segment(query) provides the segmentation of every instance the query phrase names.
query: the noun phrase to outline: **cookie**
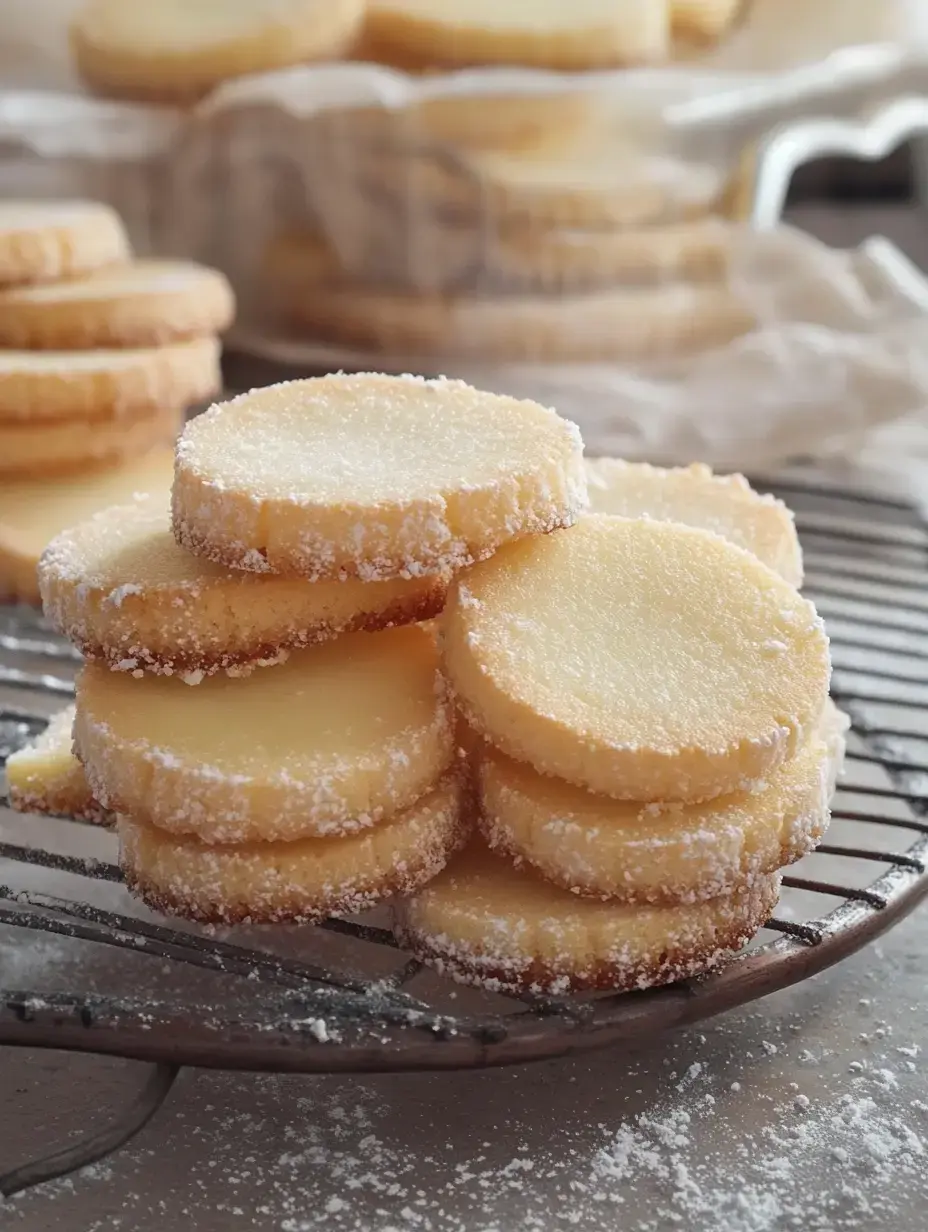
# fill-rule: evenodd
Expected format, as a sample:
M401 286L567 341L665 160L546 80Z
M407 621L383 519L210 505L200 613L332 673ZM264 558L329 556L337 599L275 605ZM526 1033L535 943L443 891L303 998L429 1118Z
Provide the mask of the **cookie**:
M37 565L42 552L49 542L65 529L85 520L99 510L131 500L135 494L150 493L169 494L173 478L174 449L161 448L124 464L56 478L5 480L0 486L0 598L34 604L41 603L37 579Z
M442 624L445 669L467 720L498 748L542 772L620 800L697 802L758 785L788 759L816 727L826 702L830 672L827 636L812 604L749 553L704 530L671 523L590 515L564 533L508 546L452 584Z
M417 294L364 285L308 283L298 290L292 284L285 289L284 305L293 326L314 338L408 360L427 360L433 365L465 358L521 362L567 363L578 362L650 363L724 345L757 326L757 316L736 292L724 286L683 284L638 288L613 288L582 293L538 295Z
M443 574L486 556L509 540L570 525L586 504L581 441L576 427L533 402L480 392L459 381L361 374L294 381L254 391L217 406L189 423L178 445L173 502L173 527L179 543L196 554L234 568L304 576L313 581L359 578L364 582Z
M395 929L400 944L425 963L457 981L504 993L563 993L593 989L629 991L670 983L714 968L754 934L768 919L779 897L779 876L761 877L731 895L693 904L641 906L579 898L524 869L519 871L475 841L449 864L437 878L407 901L397 903Z
M779 767L757 793L739 792L701 805L640 804L615 801L543 775L485 745L477 757L481 832L492 849L528 865L547 880L578 895L631 903L693 903L726 895L801 858L818 845L829 823L829 804L843 757L847 720L829 703L821 726L790 760Z
M45 730L22 749L10 755L6 763L6 774L11 806L17 811L70 817L99 824L110 825L114 819L93 797L82 767L72 751L72 731L75 707L71 705L54 715Z
M131 256L129 242L121 220L115 211L102 203L86 201L39 201L13 200L0 203L0 287L73 278L111 264L128 261Z
M503 64L573 71L664 61L669 58L669 14L667 0L575 0L567 6L560 0L470 0L463 5L457 0L370 0L366 27L371 43L384 50L397 49L400 54L417 61L448 66Z
M226 79L339 56L347 50L360 26L364 10L363 0L238 0L223 4L193 0L160 0L155 4L127 4L122 0L90 0L78 14L71 30L72 47L80 76L97 92L113 97L179 104L194 102Z
M670 0L672 29L674 36L701 43L712 43L717 41L733 27L745 5L745 0Z
M431 788L455 758L454 718L440 674L433 635L418 625L377 633L352 635L293 653L285 664L238 680L215 674L192 688L179 679L149 676L141 680L94 663L84 668L78 680L75 746L97 799L113 810L177 834L191 834L205 842L238 843L346 835L371 826L408 807Z
M59 535L44 552L38 571L45 615L88 657L119 671L202 677L221 670L243 676L256 666L282 662L291 650L355 631L372 631L433 617L443 608L447 584L443 576L367 583L352 581L311 584L299 579L235 572L193 556L178 546L171 531L169 498L160 497L111 508Z
M648 517L662 521L674 521L709 530L749 551L795 586L801 586L803 578L802 554L791 511L779 499L755 492L742 475L717 476L704 464L667 469L611 458L587 459L586 464L591 511L634 518Z
M167 407L186 407L214 396L221 387L219 342L211 336L157 347L140 349L73 351L0 351L0 427L10 424L46 425L60 421L78 421L86 426L108 421L126 422L141 414Z
M82 421L56 421L45 423L0 423L0 479L34 478L45 476L59 476L107 464L112 465L144 454L156 446L171 443L177 435L184 418L184 410L178 407L150 408L135 414L127 421L87 423Z
M593 136L561 151L539 151L532 155L504 150L460 151L452 158L389 148L368 152L357 176L372 192L393 201L414 220L454 216L477 230L498 231L507 228L602 230L664 225L720 213L727 185L724 172L709 164L631 153L627 147Z
M145 822L121 816L117 819L121 865L128 887L155 910L204 922L224 924L311 921L333 914L355 914L394 894L411 894L432 879L466 840L468 827L462 804L464 792L458 775L451 773L431 792L408 809L376 829L342 838L307 838L292 841L210 846L191 838L174 837Z
M233 319L234 301L230 285L220 272L188 262L163 260L142 260L129 264L103 269L67 282L0 290L0 347L55 350L125 347L150 347L225 330Z

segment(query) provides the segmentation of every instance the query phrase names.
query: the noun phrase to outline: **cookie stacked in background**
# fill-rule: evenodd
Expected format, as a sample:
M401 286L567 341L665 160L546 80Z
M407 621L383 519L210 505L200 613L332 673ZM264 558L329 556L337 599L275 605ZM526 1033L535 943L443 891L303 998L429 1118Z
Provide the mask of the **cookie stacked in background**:
M172 446L187 407L216 393L220 385L218 333L229 325L235 309L231 291L222 274L187 262L134 260L122 222L110 208L97 202L0 202L0 595L28 602L38 600L34 569L43 547L58 531L98 509L130 497L134 491L166 490L170 485Z
M217 406L188 425L178 444L172 508L156 497L108 511L59 536L42 556L40 581L46 614L89 659L78 680L73 740L95 802L116 815L126 880L153 906L204 921L307 919L361 909L391 894L413 892L440 870L469 834L468 775L458 753L456 715L441 670L434 628L421 622L440 613L452 574L516 538L572 524L586 500L581 443L574 427L536 404L480 393L458 382L364 376L331 377L270 387ZM14 792L35 808L42 795L13 762Z
M830 800L843 752L845 721L827 698L830 670L827 639L814 609L794 588L802 572L792 520L781 503L755 495L742 480L718 480L702 467L670 472L609 461L589 466L593 514L561 534L508 547L455 583L444 616L444 667L464 714L478 737L474 757L481 841L399 910L398 935L419 957L460 980L507 990L629 989L672 981L711 967L763 925L778 898L780 869L814 849L828 825Z

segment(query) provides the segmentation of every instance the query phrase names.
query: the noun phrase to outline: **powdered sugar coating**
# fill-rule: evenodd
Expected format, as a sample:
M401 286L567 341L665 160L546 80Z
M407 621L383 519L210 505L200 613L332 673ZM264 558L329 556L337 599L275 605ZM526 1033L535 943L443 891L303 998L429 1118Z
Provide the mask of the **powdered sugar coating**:
M347 635L332 642L293 653L284 665L234 681L217 674L190 690L180 680L149 676L141 680L89 664L78 679L75 743L95 796L107 807L176 834L189 834L216 844L348 835L371 827L412 804L430 789L455 758L454 718L438 664L433 635L419 625L377 633Z
M221 670L240 677L256 667L285 662L289 651L355 631L372 631L432 617L443 607L447 581L442 577L363 584L357 581L308 584L303 580L235 572L193 556L178 546L170 530L169 497L163 496L111 508L59 535L44 552L39 565L39 583L46 615L90 660L100 660L117 671L177 675L189 683Z
M830 670L827 637L811 603L747 552L706 531L676 524L593 515L561 534L510 545L453 584L442 624L444 666L466 718L499 749L545 773L618 799L696 802L747 788L765 778L813 732L826 701ZM761 650L773 638L787 649L772 656Z
M481 830L490 847L520 863L524 861L549 880L574 894L631 903L690 903L715 898L800 859L821 840L829 821L829 804L843 757L847 720L830 702L820 727L791 760L774 771L765 787L755 793L741 792L699 805L621 803L542 775L485 745L479 754L477 779Z
M779 876L761 877L729 896L695 904L674 906L629 906L580 898L544 881L529 871L516 869L475 841L420 893L397 906L395 927L399 941L424 962L461 983L475 984L499 992L566 992L594 988L628 991L667 983L711 969L758 930L769 916L779 896Z
M576 427L535 403L483 393L457 381L361 374L290 382L246 394L213 408L189 424L178 445L173 504L174 531L179 543L194 553L230 567L302 576L315 581L355 577L366 582L446 573L484 558L506 541L571 525L587 503L581 441Z
M121 816L117 819L121 864L128 886L156 910L213 923L312 921L330 914L355 914L391 895L413 893L441 871L448 859L466 841L468 826L463 805L464 790L460 776L451 771L434 790L409 809L373 831L342 838L310 838L283 843L209 846L192 839L172 837L145 823Z
M69 817L104 825L113 824L113 816L94 799L82 767L72 751L72 735L75 707L71 704L55 714L42 733L7 759L6 772L11 805L16 811Z
M756 493L742 475L715 475L704 463L668 469L611 458L587 459L586 466L591 512L630 517L648 516L663 521L675 521L709 530L746 549L798 588L803 579L802 555L792 512L776 497Z

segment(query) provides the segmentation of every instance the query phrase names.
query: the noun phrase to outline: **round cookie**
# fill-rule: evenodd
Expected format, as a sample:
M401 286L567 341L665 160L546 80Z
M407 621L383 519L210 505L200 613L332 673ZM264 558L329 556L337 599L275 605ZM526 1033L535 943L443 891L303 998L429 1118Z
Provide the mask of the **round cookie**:
M591 512L636 518L647 517L662 521L674 521L709 530L747 550L795 586L803 584L802 554L792 512L776 497L756 493L742 475L716 476L704 463L669 469L607 457L586 460Z
M0 424L46 424L62 421L79 421L85 425L95 425L101 421L124 421L142 413L166 407L185 407L214 396L221 387L220 348L216 337L203 337L159 347L139 349L75 351L0 351Z
M88 0L72 26L71 41L79 73L97 92L114 97L183 104L197 100L227 78L268 71L315 60L334 58L346 51L360 26L364 10L363 0L211 0L159 0L152 4L127 3L123 0Z
M669 983L712 969L764 925L778 899L779 876L760 878L729 896L694 904L670 906L626 905L580 898L510 864L475 841L437 877L410 900L397 904L395 929L399 943L424 962L453 979L503 993L564 993L589 989L628 991Z
M113 670L199 677L221 671L243 676L256 666L282 662L291 650L351 632L376 630L435 617L442 609L447 587L446 578L433 577L365 583L354 581L311 584L299 579L235 572L189 554L176 544L170 526L170 500L162 496L108 509L59 535L44 552L39 567L39 584L46 616L90 659L104 662Z
M85 667L78 680L74 744L96 798L107 807L175 834L192 834L205 842L241 843L351 834L409 807L428 791L455 758L454 718L439 670L433 634L417 625L377 633L349 635L293 654L284 665L240 679L215 674L191 689L179 679L149 676L139 680L94 663Z
M72 752L72 731L75 708L72 704L54 715L43 732L23 748L10 755L5 767L11 807L18 811L69 817L98 824L111 825L114 819L93 797L81 765Z
M128 261L132 255L122 222L115 211L102 203L87 201L40 201L14 200L0 203L0 287L73 278L110 264Z
M135 494L158 493L169 495L173 477L174 449L162 448L118 465L55 478L5 480L0 486L0 598L40 605L37 576L37 565L42 552L49 542L64 529L83 521L102 509L131 500Z
M144 454L155 446L172 442L178 433L184 418L184 410L177 407L147 409L135 414L129 420L88 424L81 421L54 421L46 423L0 423L0 479L63 475L96 466L115 463Z
M234 301L229 283L221 273L187 261L143 260L102 270L65 282L0 290L0 347L58 350L122 347L148 347L222 331L233 321Z
M665 60L669 57L669 12L665 0L574 0L568 5L562 0L470 0L464 5L458 0L371 0L366 27L371 43L387 52L394 47L400 55L417 61L448 66L497 64L522 65L566 71L575 71Z
M283 287L283 304L292 323L312 337L403 358L429 357L433 363L465 357L505 361L544 363L599 362L648 363L724 345L756 327L757 317L737 293L725 286L689 284L635 288L611 288L583 293L542 295L419 294L346 283L308 282L298 287L295 282Z
M481 830L491 849L532 866L542 877L575 894L630 903L693 903L728 894L799 859L818 845L828 825L830 801L843 757L847 721L830 702L822 726L789 761L773 772L763 789L754 794L739 792L701 805L641 804L615 801L545 776L485 745L478 755L477 779Z
M117 819L121 864L128 887L155 910L209 923L312 921L334 914L355 914L392 895L413 893L433 878L467 839L468 825L464 810L464 791L459 776L450 772L434 790L407 810L375 829L349 837L297 839L293 841L210 846L191 838L176 838L144 822L121 816Z
M745 6L746 0L670 0L672 30L674 36L702 44L716 42L732 28Z
M508 546L452 584L442 626L445 669L467 719L497 747L542 772L620 800L696 802L747 788L766 779L815 729L826 701L830 671L827 636L812 604L749 553L708 532L678 524L590 515L562 534Z
M575 426L533 402L480 392L459 381L361 374L295 381L257 390L216 406L190 423L178 443L172 520L178 542L192 552L235 568L303 576L314 581L359 577L363 581L442 574L487 556L509 540L570 525L586 505L581 439Z

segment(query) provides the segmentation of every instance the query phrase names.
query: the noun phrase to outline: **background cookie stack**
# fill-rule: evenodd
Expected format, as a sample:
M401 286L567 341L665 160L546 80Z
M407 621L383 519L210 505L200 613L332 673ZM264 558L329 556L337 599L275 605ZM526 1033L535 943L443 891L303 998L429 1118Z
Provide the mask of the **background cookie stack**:
M579 436L553 412L451 383L375 377L332 377L259 390L213 409L189 424L178 446L172 516L164 500L149 499L105 512L55 539L42 558L40 578L46 614L90 660L79 678L73 739L94 799L117 819L126 879L154 907L207 921L304 919L361 909L392 893L414 891L437 872L468 835L467 776L457 752L455 713L440 668L434 630L417 622L440 612L452 572L519 536L571 523L585 494ZM12 795L31 808L43 805L38 761L48 765L48 748L11 767Z
M479 826L483 839L399 910L398 933L418 956L456 978L508 991L646 987L705 970L757 930L777 900L780 868L812 850L827 826L829 802L842 752L845 723L828 701L829 655L821 621L791 584L801 571L792 523L782 506L754 495L744 482L718 481L702 468L670 473L609 462L591 467L595 513L564 533L511 546L471 570L453 586L444 618L444 667L469 724L484 738L475 755ZM788 580L731 540L746 543L783 570Z
M134 260L120 219L107 207L93 202L0 203L0 349L0 427L0 595L36 602L35 566L42 548L60 529L139 490L166 490L170 483L171 447L188 405L213 395L220 385L218 332L227 327L233 316L233 296L222 274L189 263Z

